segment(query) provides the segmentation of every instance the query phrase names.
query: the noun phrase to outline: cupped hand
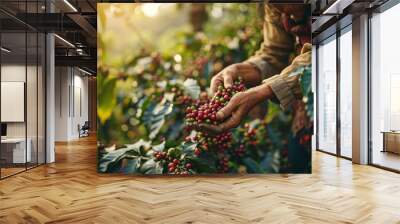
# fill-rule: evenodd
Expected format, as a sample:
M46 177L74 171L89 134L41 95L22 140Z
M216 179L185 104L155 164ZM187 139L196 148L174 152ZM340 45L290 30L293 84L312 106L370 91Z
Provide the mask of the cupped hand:
M226 131L232 128L237 127L250 111L252 109L257 105L264 101L273 97L273 93L269 85L263 84L256 87L251 88L244 92L240 92L234 95L228 103L227 105L217 112L217 120L222 121L222 123L218 125L200 124L196 129L200 131L215 135Z
M243 80L244 84L248 87L259 85L261 83L262 79L260 71L253 65L246 62L241 63L233 64L225 68L211 79L211 86L210 88L213 95L217 92L218 86L223 85L225 88L232 87L234 81L240 76Z

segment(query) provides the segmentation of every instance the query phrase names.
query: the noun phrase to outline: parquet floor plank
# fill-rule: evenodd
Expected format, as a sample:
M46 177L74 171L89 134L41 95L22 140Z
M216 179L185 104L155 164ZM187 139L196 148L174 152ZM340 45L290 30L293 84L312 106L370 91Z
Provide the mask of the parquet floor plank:
M0 223L144 223L275 223L400 223L400 175L368 166L355 165L348 161L318 152L313 152L313 175L245 175L222 177L209 176L189 177L153 177L98 174L96 170L96 141L94 136L65 144L56 144L56 163L46 165L0 181Z

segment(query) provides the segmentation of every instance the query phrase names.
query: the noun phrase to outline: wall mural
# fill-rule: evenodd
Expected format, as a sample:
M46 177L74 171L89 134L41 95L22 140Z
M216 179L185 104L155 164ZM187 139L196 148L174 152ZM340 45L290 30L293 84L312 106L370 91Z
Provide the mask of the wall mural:
M186 3L175 4L171 3L100 3L98 7L98 76L97 80L98 98L98 172L107 173L192 175L198 174L293 173L311 173L311 136L313 132L313 94L311 90L311 11L309 5L281 4L277 5L256 3L210 3L206 4Z

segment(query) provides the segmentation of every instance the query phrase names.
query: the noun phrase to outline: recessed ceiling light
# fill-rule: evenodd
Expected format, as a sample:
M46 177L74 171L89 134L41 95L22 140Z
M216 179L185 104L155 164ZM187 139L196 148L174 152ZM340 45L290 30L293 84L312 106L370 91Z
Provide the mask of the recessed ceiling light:
M324 15L331 14L342 14L344 9L353 3L356 0L337 0L327 8L322 14L326 14Z
M64 3L68 5L74 12L78 12L78 11L68 0L64 0Z
M65 39L60 36L56 34L53 35L58 38L58 39L62 41L66 44L73 48L75 48L75 45Z
M1 51L3 51L7 53L10 53L12 51L4 47L1 47L1 49L0 47Z
M78 71L79 70L84 73L90 76L94 75L93 74L85 70L78 67Z

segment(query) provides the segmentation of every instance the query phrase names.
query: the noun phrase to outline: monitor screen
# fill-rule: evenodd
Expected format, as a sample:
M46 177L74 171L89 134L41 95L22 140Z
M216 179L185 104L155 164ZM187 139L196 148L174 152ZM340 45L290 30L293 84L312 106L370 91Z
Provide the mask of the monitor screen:
M1 136L7 136L7 124L3 123L1 123Z

